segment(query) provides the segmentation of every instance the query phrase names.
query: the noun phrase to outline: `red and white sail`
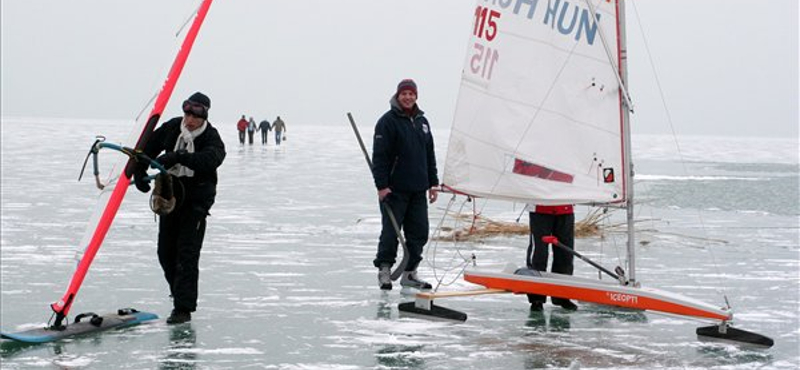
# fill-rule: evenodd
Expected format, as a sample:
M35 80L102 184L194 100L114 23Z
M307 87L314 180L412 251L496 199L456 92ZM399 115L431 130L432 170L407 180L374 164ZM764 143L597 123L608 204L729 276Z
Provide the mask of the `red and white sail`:
M593 10L585 1L477 1L472 32L462 73L462 80L444 170L443 184L461 192L481 197L542 204L616 203L625 201L623 164L623 92L618 79L619 53L616 1L592 0Z

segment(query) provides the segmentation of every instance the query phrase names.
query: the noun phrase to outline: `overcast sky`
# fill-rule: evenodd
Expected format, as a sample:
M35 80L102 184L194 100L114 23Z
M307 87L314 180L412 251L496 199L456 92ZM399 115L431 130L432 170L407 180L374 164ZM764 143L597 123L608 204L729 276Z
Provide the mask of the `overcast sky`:
M420 104L435 127L450 127L475 3L471 0L220 0L214 2L165 115L179 115L178 104L194 91L203 91L212 98L211 122L232 130L240 114L273 120L279 114L289 126L304 124L347 124L345 113L351 110L361 126L371 126L388 107L388 99L400 79L413 78L418 81ZM634 133L671 133L654 75L658 77L677 134L798 137L798 0L628 0L628 21L631 93L636 107ZM70 0L2 0L2 107L2 116L108 119L132 119L160 87L181 40L174 36L200 0ZM644 38L652 55L645 52Z

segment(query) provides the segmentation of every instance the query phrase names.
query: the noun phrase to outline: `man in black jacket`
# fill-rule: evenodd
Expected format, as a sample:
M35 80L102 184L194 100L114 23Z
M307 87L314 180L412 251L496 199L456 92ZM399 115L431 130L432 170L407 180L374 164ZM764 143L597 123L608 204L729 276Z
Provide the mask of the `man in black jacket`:
M206 227L206 218L215 200L217 179L217 170L226 156L225 147L217 130L207 121L210 99L198 91L183 103L184 116L174 118L165 122L152 133L143 151L150 159L163 152L156 160L167 169L172 180L176 203L175 209L166 214L161 214L159 221L158 248L158 257L173 298L173 311L167 320L167 324L177 324L189 321L197 306L199 269L198 264ZM134 176L135 184L139 190L146 193L151 189L146 180L146 164L140 164Z
M402 286L420 289L431 289L431 285L419 279L416 272L418 266L422 259L423 247L428 239L429 226L426 197L430 203L436 202L438 181L433 138L428 121L416 103L417 99L417 86L413 80L407 78L398 84L396 93L390 100L391 109L382 116L376 124L372 156L373 166L372 171L380 202L388 203L406 238L409 256L409 260L401 281ZM379 269L378 278L381 290L392 290L391 275L391 267L396 261L398 242L396 232L384 208L380 206L382 215L382 229L379 241L377 255L373 263Z

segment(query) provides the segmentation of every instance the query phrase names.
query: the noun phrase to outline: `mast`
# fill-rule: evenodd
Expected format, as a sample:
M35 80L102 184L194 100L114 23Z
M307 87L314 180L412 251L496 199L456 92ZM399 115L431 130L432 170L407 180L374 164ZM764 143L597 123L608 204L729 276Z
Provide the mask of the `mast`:
M627 99L620 99L622 114L623 151L624 191L626 195L627 243L627 255L628 273L629 279L632 284L636 284L635 261L634 204L634 186L633 181L634 173L632 160L630 122L630 107ZM627 49L625 19L625 0L617 0L619 49L619 71L622 82L626 91L628 84L627 59ZM623 94L624 90L619 93Z

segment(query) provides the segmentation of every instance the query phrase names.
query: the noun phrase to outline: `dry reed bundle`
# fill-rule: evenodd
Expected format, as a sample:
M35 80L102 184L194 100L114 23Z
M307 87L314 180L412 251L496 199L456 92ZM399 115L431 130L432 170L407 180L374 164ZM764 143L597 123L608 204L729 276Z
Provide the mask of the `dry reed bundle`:
M467 226L456 229L448 227L441 227L439 234L434 237L434 240L447 241L479 241L486 238L501 236L524 235L529 235L530 231L529 226L527 222L514 222L496 221L481 215L463 214L453 214L453 217ZM586 215L583 219L576 222L575 227L575 238L583 238L595 236L602 236L603 230L601 223L607 218L610 217L610 213L601 208L596 208Z

